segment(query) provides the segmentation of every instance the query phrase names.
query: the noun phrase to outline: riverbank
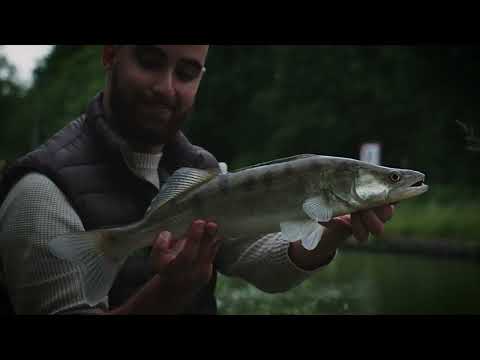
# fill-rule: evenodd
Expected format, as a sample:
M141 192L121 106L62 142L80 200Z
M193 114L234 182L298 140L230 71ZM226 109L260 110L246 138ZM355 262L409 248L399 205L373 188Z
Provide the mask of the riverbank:
M480 245L478 240L467 241L464 239L460 240L452 239L439 239L435 240L431 239L412 238L401 236L373 239L366 244L357 244L352 241L348 242L342 247L342 251L354 251L375 253L394 254L417 255L446 258L459 259L476 262L480 262Z
M480 188L465 187L448 185L432 185L427 193L419 197L397 204L394 217L385 227L385 237L405 240L414 239L414 243L424 239L426 243L433 242L447 243L457 247L469 246L469 241L480 245L480 230L479 226L480 212Z

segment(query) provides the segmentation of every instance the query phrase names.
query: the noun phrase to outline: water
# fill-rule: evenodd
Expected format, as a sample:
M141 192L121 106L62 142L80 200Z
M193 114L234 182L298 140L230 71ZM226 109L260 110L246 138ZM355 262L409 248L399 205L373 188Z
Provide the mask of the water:
M479 264L457 260L442 259L418 256L356 253L351 252L342 254L328 271L328 282L331 287L337 285L341 294L337 300L345 303L349 308L351 312L411 314L429 314L480 313L480 268ZM340 304L337 304L337 311Z
M333 263L296 288L282 294L266 294L240 280L221 278L218 293L220 313L227 314L480 314L480 264L468 261L407 255L375 254L349 251L340 253Z

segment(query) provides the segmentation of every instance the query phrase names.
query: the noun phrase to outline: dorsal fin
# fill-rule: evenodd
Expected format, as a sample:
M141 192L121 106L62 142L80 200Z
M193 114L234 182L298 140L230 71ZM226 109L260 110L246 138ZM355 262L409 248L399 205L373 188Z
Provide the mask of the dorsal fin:
M200 185L209 181L220 173L220 169L214 169L204 170L184 167L177 170L169 177L157 196L152 201L146 212L147 214L154 209L157 209L172 199L180 195L192 190Z
M315 154L300 154L302 155L297 155L289 157L276 159L266 162L264 162L249 166L238 169L237 169L233 172L237 172L241 171L258 167L270 165L287 162L311 157L315 156L319 156Z

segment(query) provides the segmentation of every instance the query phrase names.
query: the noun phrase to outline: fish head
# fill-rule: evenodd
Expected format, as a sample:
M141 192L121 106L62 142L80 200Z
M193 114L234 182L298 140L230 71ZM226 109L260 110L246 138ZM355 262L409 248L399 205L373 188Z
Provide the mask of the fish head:
M353 190L363 204L364 205L375 206L394 203L414 197L424 193L428 190L428 185L424 184L425 179L425 175L417 171L405 169L398 169L370 164L361 164L358 169Z
M390 176L389 174L390 181L395 183L394 187L393 185L388 194L387 200L391 203L400 201L415 197L424 193L428 191L429 187L425 182L425 174L417 171L411 170L406 170L400 169L398 170L392 170Z

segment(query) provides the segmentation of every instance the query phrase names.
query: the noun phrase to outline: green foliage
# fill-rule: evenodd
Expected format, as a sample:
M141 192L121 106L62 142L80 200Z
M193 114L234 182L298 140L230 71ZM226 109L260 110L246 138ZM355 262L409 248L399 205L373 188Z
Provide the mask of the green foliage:
M41 142L84 111L87 103L92 97L102 89L104 82L100 56L100 48L96 46L57 46L41 67L35 71L35 85L24 100L26 111L21 115L25 122L38 123L38 132L37 139L33 139L34 143Z
M12 138L12 135L15 131L16 125L14 113L19 106L19 97L22 91L14 81L15 69L11 64L10 65L4 56L0 53L0 160L8 158L11 153L11 149L16 145Z
M34 72L34 85L24 94L16 99L16 106L8 115L14 125L8 132L8 148L4 150L2 156L10 159L30 150L45 140L71 120L83 112L89 99L102 89L104 81L100 57L100 48L96 46L56 46L52 52Z

